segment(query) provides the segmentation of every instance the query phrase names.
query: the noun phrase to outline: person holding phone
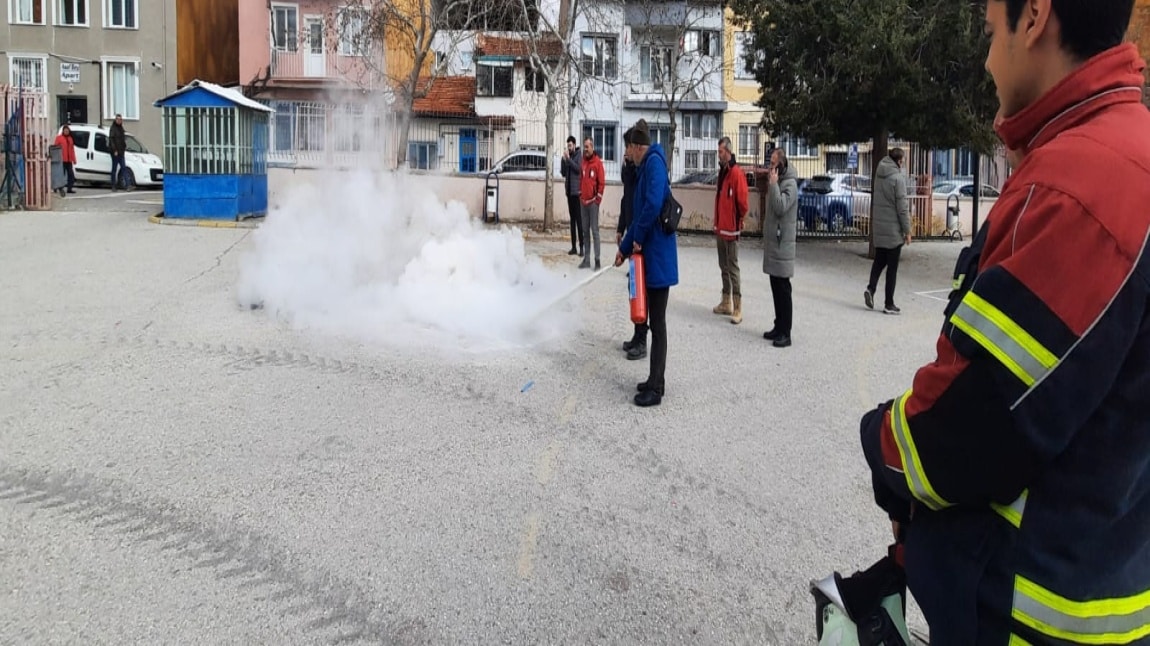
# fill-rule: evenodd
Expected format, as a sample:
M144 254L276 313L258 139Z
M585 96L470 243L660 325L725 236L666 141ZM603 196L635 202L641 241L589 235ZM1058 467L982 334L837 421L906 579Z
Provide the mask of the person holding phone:
M771 341L776 348L786 348L792 344L791 335L793 319L792 285L796 249L798 196L797 173L790 167L784 150L776 148L771 154L768 175L767 205L763 229L764 255L763 272L769 275L775 314L774 324L771 330L764 333L764 339Z

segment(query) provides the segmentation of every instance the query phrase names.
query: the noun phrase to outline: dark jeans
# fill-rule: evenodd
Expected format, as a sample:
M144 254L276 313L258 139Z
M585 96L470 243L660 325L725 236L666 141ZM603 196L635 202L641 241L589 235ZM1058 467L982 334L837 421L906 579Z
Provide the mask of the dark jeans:
M885 291L885 306L890 307L895 305L894 296L901 253L902 245L892 249L876 248L874 261L872 265L868 287L868 292L875 293L879 277L885 267L886 270Z
M121 187L121 176L126 167L124 154L112 154L111 157L112 162L111 175L111 180L113 189L117 189Z
M770 283L775 313L774 330L782 334L791 335L793 317L792 287L790 278L770 276Z
M665 384L665 373L667 353L667 335L666 314L669 298L669 288L649 289L647 291L648 317L648 323L651 333L650 362L650 371L647 383L658 392L662 394Z
M581 224L581 205L579 195L567 195L568 202L571 236L571 241L572 249L583 251L585 248L584 236ZM578 240L578 247L575 246Z
M75 175L73 162L63 162L63 166L67 179L66 187L69 192L73 191L75 183Z

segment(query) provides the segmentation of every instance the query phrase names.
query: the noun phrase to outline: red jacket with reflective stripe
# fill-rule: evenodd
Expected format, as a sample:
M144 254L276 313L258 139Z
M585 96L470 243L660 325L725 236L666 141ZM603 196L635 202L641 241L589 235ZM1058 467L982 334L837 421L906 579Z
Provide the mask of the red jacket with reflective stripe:
M720 171L715 201L714 232L720 239L731 241L738 239L741 231L744 219L748 211L748 187L745 175L733 158L728 167Z
M1122 45L1092 58L1036 102L998 126L1005 144L1025 154L973 243L960 257L935 361L917 371L910 391L864 416L861 433L877 501L894 518L907 522L905 553L908 582L933 631L955 644L1006 643L1012 634L1031 643L1150 643L1150 260L1146 248L1150 230L1150 113L1141 103L1143 63L1133 45Z

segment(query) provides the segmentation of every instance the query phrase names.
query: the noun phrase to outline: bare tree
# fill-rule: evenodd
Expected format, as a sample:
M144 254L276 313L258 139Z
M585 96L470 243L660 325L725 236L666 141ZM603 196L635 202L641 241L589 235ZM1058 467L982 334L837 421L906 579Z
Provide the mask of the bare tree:
M336 34L332 45L363 53L362 64L369 69L371 78L381 79L397 121L397 138L396 163L401 166L406 163L409 133L416 101L427 96L436 80L446 73L448 59L453 56L461 44L471 38L471 29L483 26L493 13L510 1L494 2L479 0L347 0L328 23Z
M528 20L520 35L527 44L527 59L533 73L545 79L545 155L549 161L555 157L557 141L555 129L557 124L566 121L562 112L583 103L580 91L584 80L592 74L585 68L580 46L575 34L576 23L581 18L590 25L606 25L612 22L606 16L622 8L622 0L559 0L557 16L534 9L534 0L519 0L519 10ZM554 223L554 178L550 168L546 175L544 201L544 230L550 230ZM611 86L616 81L605 81Z
M689 101L720 101L723 57L721 41L723 30L723 3L715 0L625 0L626 21L632 28L632 38L638 55L627 71L632 96L637 94L658 97L670 121L670 137L668 155L673 155L676 143L679 113L683 104Z

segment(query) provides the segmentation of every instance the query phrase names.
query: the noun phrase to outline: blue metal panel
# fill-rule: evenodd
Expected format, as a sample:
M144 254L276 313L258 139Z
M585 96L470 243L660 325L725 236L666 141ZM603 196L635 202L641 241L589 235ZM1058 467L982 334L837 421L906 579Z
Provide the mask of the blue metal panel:
M236 108L237 104L201 88L197 88L173 97L157 101L156 105L160 107L213 107Z
M238 185L240 180L237 176L203 175L166 175L164 185L164 217L178 218L236 220L239 215Z

